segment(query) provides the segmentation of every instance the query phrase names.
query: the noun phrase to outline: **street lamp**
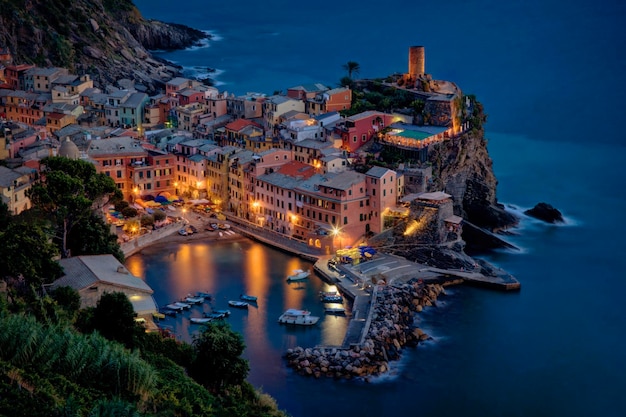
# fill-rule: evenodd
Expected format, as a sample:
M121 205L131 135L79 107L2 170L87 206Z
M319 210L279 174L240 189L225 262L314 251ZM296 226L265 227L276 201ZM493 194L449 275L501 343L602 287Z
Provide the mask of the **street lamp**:
M332 228L331 232L333 236L333 245L334 243L336 238L339 237L339 248L343 247L342 246L342 244L340 235L341 229L336 226L332 226Z
M187 210L187 209L183 207L182 210L182 216L184 221L186 222L186 219L185 214Z

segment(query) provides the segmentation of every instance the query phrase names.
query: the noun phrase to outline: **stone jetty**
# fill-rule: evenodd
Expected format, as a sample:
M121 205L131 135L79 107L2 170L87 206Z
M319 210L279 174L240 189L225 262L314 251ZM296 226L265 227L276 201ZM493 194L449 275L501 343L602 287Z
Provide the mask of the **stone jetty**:
M348 348L330 347L302 348L298 347L287 350L285 357L288 365L301 374L318 378L323 376L341 379L363 378L367 380L371 377L383 374L389 370L389 362L399 359L404 347L415 347L420 343L431 338L414 324L414 314L422 311L423 307L436 306L438 297L445 293L442 284L425 284L422 280L414 279L401 284L375 287L372 296L374 297L369 326L363 342L359 344L354 344Z

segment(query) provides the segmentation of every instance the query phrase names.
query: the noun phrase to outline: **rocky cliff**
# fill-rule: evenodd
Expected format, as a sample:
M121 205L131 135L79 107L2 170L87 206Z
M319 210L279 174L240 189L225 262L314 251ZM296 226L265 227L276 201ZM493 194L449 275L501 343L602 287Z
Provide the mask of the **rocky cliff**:
M14 58L14 63L35 64L42 67L51 66L65 67L78 74L89 74L99 86L111 84L122 77L146 86L146 91L155 90L161 82L179 74L180 69L154 58L149 51L157 49L180 49L196 44L209 36L204 33L182 25L166 23L144 19L130 0L71 0L59 1L37 0L0 0L0 47L8 47Z

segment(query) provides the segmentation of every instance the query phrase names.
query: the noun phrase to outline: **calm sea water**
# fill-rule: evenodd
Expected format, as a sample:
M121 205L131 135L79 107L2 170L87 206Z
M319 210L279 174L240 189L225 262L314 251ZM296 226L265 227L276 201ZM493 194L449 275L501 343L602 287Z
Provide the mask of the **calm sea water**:
M626 262L621 242L625 232L626 194L624 190L626 143L623 127L626 90L626 32L621 28L626 14L625 2L560 1L552 0L421 3L401 0L385 7L378 2L322 1L304 5L278 0L227 2L186 0L183 7L161 0L136 0L145 17L184 24L212 32L216 37L204 47L162 54L186 67L190 76L215 67L219 88L239 94L251 91L269 93L312 81L334 85L345 74L340 66L350 60L361 63L361 77L377 77L406 70L409 45L426 46L426 70L436 78L453 80L467 93L477 94L488 112L487 136L497 178L499 200L518 212L543 200L562 210L569 222L564 226L551 226L526 218L511 240L523 251L490 253L485 257L517 276L523 289L513 294L463 287L453 288L443 304L420 315L421 326L434 336L434 341L407 352L391 376L372 383L306 379L287 370L279 357L286 347L340 341L345 322L325 320L321 328L290 331L274 323L281 310L294 306L319 307L314 294L325 285L313 278L300 290L285 286L284 275L303 261L251 242L214 245L200 242L145 252L129 259L129 267L156 289L157 301L164 302L201 288L218 293L222 302L243 292L257 292L265 301L247 312L234 311L230 323L245 336L252 369L249 380L277 399L280 407L296 417L349 415L380 416L413 415L436 416L626 416L626 400L621 392L626 384L626 343L625 326ZM171 324L183 335L186 323Z

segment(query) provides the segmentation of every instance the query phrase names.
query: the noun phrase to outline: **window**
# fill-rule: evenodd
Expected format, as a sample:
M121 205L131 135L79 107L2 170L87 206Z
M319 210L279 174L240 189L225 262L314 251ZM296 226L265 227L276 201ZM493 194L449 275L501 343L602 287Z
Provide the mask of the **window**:
M348 224L348 217L346 216L345 215L343 224L346 225Z
M116 177L118 178L122 178L122 172L123 171L119 170L117 171L116 172Z
M353 136L353 142L356 143L357 141L357 136L355 136L357 135Z

